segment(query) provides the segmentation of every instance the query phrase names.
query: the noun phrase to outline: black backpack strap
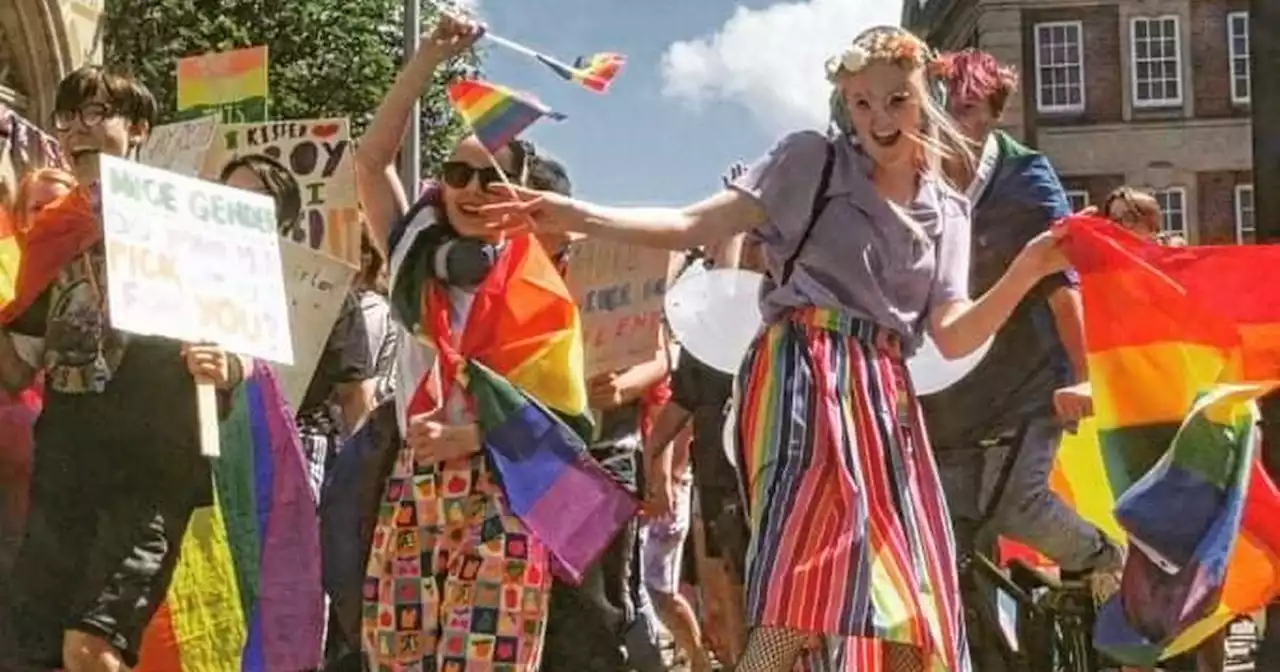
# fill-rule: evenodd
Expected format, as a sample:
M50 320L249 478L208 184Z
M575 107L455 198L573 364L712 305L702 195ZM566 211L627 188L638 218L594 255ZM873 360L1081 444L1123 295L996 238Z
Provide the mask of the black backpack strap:
M835 162L835 148L832 142L827 142L825 160L807 224L794 251L783 264L782 275L776 284L780 287L786 283L792 275L795 263L811 235L817 221L825 210L830 198L827 193L829 188Z

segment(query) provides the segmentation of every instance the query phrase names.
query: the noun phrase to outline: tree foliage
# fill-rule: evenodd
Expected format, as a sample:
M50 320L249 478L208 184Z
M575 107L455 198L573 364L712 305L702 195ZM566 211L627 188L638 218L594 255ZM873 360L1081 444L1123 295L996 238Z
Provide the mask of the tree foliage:
M176 62L181 57L266 44L269 55L270 116L278 120L345 116L351 119L353 137L361 133L399 70L404 54L402 32L403 0L106 0L103 29L106 63L130 69L156 96L161 108L161 124L176 119ZM461 130L445 99L444 86L452 78L476 70L475 56L441 69L423 99L423 172L428 175L447 155ZM436 0L422 0L424 25L430 25L443 3Z

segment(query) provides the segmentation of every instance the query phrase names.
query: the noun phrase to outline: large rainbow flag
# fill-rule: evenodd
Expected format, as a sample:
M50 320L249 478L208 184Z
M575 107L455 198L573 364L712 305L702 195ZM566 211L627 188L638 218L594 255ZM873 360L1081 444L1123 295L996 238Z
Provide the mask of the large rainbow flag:
M145 633L138 672L245 672L317 669L320 665L326 615L321 584L319 533L316 504L307 481L297 430L271 367L258 363L234 396L229 416L220 424L222 455L214 461L214 504L196 511L188 528L169 595Z
M1081 277L1089 368L1097 414L1064 446L1053 481L1054 489L1084 516L1130 546L1121 592L1101 609L1095 635L1098 647L1124 664L1147 665L1190 649L1236 616L1258 610L1280 592L1280 496L1257 462L1256 399L1275 388L1280 376L1280 305L1273 297L1280 276L1280 246L1251 246L1168 248L1144 241L1103 219L1074 216L1067 220L1066 250Z
M530 234L509 237L495 266L475 292L473 303L460 336L454 339L449 321L449 299L440 284L429 279L429 256L410 247L405 264L393 278L392 305L398 319L435 347L440 357L445 399L454 385L464 385L474 405L483 443L513 512L548 549L559 575L576 581L638 509L638 503L589 456L585 448L592 429L586 398L583 346L579 314L566 285L550 259ZM423 379L406 410L411 416L437 407L429 380ZM430 236L420 235L411 245L424 245Z

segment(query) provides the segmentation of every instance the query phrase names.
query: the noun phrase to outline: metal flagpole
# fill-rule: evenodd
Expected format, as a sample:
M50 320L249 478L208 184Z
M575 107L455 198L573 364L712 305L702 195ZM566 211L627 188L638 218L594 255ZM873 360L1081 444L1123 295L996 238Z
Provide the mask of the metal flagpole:
M401 146L400 157L400 175L409 203L416 201L421 180L421 103L419 99L414 105L407 134ZM405 58L404 63L408 64L415 55L420 38L421 23L420 0L404 0L404 14L403 35Z

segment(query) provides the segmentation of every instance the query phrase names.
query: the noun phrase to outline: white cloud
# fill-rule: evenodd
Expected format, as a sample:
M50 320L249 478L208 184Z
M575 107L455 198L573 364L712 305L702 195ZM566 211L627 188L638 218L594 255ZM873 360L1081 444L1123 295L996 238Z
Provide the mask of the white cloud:
M723 100L742 104L767 128L774 131L826 126L828 86L822 71L825 59L847 45L861 31L871 26L900 23L902 0L811 0L779 3L757 11L738 6L733 15L715 34L670 45L663 57L664 94L682 100L695 109L705 102Z

